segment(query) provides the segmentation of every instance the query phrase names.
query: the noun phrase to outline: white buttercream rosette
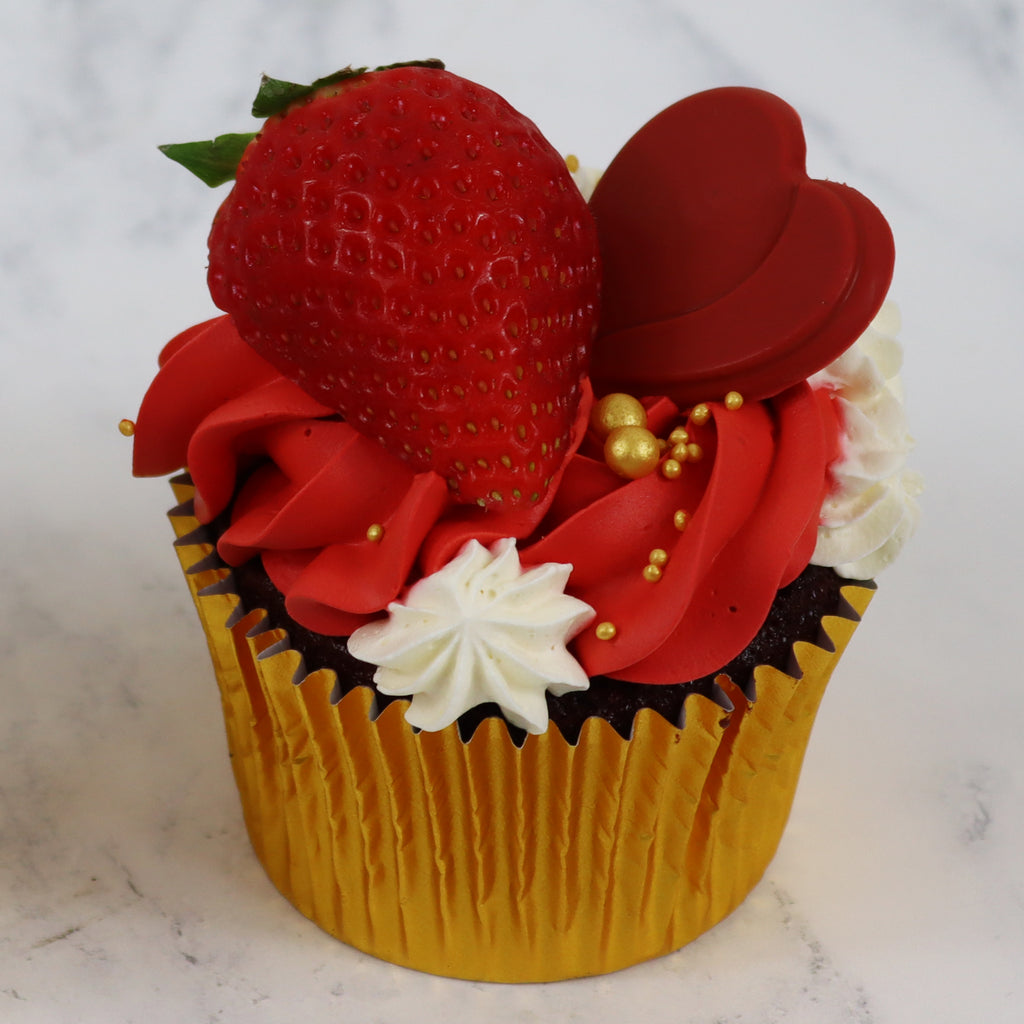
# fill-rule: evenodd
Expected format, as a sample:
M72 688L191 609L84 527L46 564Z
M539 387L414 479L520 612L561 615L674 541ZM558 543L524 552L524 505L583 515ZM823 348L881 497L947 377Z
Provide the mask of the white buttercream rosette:
M495 701L510 722L532 733L544 733L549 722L545 692L556 695L589 688L588 675L565 646L595 616L591 606L563 592L573 566L549 563L523 570L514 539L506 537L488 549L473 539L441 570L416 582L401 601L388 604L389 618L360 627L348 640L349 651L357 658L378 666L373 682L384 695L413 697L405 718L413 726L431 731L445 728L466 711L482 703Z
M893 561L919 521L919 508L916 499L924 487L921 475L905 466L914 443L906 424L901 380L902 350L897 338L901 319L896 304L887 301L859 339L839 358L809 379L812 387L829 389L839 405L843 431L841 456L830 469L833 487L822 508L813 564L833 567L841 577L853 579L871 579Z

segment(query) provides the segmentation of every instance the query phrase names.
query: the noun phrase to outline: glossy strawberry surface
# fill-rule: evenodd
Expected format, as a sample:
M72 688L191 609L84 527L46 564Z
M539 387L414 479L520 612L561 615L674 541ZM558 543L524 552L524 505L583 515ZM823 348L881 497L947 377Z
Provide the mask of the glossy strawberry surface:
M269 118L242 156L232 190L217 214L210 237L209 285L215 302L231 315L243 338L282 373L417 470L433 469L445 478L456 501L513 509L541 500L568 447L597 316L599 273L596 232L588 209L561 159L533 124L491 91L435 67L399 67L360 74L321 88Z

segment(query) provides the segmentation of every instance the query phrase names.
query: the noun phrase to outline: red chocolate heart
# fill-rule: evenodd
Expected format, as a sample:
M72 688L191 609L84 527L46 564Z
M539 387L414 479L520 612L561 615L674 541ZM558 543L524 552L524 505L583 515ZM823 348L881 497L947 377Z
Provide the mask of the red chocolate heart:
M750 400L770 397L820 370L849 347L875 316L891 281L895 253L890 229L878 209L857 191L830 181L811 179L805 170L805 141L797 112L773 94L747 88L723 88L700 93L674 104L646 124L624 147L601 178L590 203L597 223L603 268L601 325L592 355L591 375L598 394L621 390L635 395L665 394L683 406L718 399L734 389Z

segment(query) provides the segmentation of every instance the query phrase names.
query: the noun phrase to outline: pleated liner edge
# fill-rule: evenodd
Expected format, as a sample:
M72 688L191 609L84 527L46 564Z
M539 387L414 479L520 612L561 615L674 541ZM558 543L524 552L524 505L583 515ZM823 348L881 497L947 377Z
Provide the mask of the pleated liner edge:
M449 977L506 982L546 981L610 972L680 948L731 913L758 882L776 850L789 814L813 720L829 678L856 626L856 619L827 615L821 622L834 650L801 642L793 646L800 679L764 665L755 670L757 700L751 704L725 675L718 680L736 707L730 714L703 697L688 698L684 726L678 729L653 711L641 711L628 741L600 719L590 719L573 745L554 728L516 747L501 720L487 719L465 743L453 726L437 733L416 732L402 718L407 702L395 701L374 718L372 692L360 686L332 705L333 671L304 672L301 656L258 610L243 615L226 569L209 567L210 544L189 542L200 523L190 515L191 486L181 478L171 482L181 506L170 513L181 563L203 625L221 692L230 757L252 846L274 884L296 908L336 938L391 963ZM850 585L842 593L858 618L870 602L872 590Z

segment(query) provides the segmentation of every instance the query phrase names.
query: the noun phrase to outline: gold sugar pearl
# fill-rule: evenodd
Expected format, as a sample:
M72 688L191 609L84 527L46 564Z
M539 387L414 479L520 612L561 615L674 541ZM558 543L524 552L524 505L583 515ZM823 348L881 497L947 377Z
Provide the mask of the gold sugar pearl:
M606 641L614 639L617 634L617 629L613 622L605 621L599 624L595 629L595 634L598 640Z
M668 440L670 444L675 445L684 444L689 441L689 435L687 430L683 427L677 427L672 430L669 436Z
M691 409L690 418L694 424L701 425L706 423L710 416L710 408L704 403L700 403Z
M135 423L129 419L126 418L121 420L118 425L119 432L126 437L130 437L134 435L135 431Z
M657 565L652 563L645 566L642 573L644 579L649 582L654 583L659 581L662 576L662 569Z
M684 442L679 442L672 447L671 454L671 458L681 463L685 462L688 457L688 445Z
M607 437L604 447L604 457L607 464L616 474L627 479L639 479L650 474L657 466L660 456L658 438L643 426L628 425L615 428Z
M578 157L573 154L569 154L565 158L566 167L570 173L576 173L580 167L580 163Z
M724 402L727 409L733 411L737 410L742 407L744 400L742 395L736 391L730 391L725 395Z
M366 530L366 539L374 543L378 543L382 540L384 533L384 527L378 523L374 523Z
M682 466L680 462L674 458L667 458L661 465L661 472L664 477L671 480L679 477L682 472Z
M676 530L682 532L687 526L689 522L689 514L686 510L680 509L674 513L673 522Z
M597 401L592 408L590 418L590 426L601 439L605 438L616 428L628 426L646 427L647 422L646 411L641 403L631 395L620 393L610 393Z
M649 555L649 562L653 565L660 567L664 567L667 563L669 558L668 553L665 549L657 548L651 551Z
M687 458L691 461L699 461L703 455L703 449L697 444L692 442L686 445L687 451Z

